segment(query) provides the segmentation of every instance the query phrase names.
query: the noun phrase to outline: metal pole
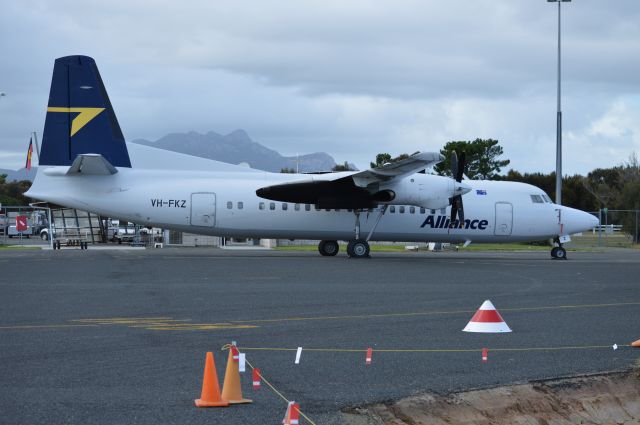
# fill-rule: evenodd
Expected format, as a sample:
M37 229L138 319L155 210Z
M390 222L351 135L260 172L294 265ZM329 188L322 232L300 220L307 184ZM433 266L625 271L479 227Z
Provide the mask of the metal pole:
M54 232L53 220L52 219L51 207L50 206L47 208L48 212L49 230L49 243L52 250L53 250Z
M599 247L602 246L602 208L599 208L599 216L598 235L598 245Z
M636 210L635 213L635 227L634 240L637 245L638 241L638 210Z
M40 150L37 135L37 134L34 130L33 135L36 147L36 153L38 161L38 166L39 164L39 152Z
M562 1L558 1L558 60L557 65L558 67L557 72L558 76L557 87L557 135L556 158L556 204L561 205L562 177L562 123L561 100L561 5Z

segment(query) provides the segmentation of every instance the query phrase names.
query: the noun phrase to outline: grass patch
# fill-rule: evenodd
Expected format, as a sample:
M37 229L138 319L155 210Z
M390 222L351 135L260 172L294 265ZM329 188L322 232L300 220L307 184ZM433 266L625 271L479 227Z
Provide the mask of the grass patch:
M489 251L527 251L550 252L551 246L530 245L525 243L473 243L466 248L459 244L458 246L460 251L476 252ZM404 245L381 245L371 244L371 252L416 252L404 249L406 245L413 245L411 242ZM297 245L293 246L279 246L274 249L284 251L295 251L299 252L304 251L309 252L318 250L317 245ZM598 247L566 247L567 251L575 252L576 251L598 251ZM341 251L346 252L346 244L340 243ZM426 251L428 248L420 246L420 251ZM455 245L451 245L451 248L455 249Z
M475 244L473 243L466 247L466 248L461 245L459 247L460 251L550 251L552 247L548 246L532 245L520 243L505 243L501 244L495 243L479 243Z
M402 252L406 251L404 245L400 246L396 245L371 245L370 248L371 252ZM318 251L318 245L297 245L295 246L279 246L275 248L276 250L287 251ZM340 250L346 252L346 244L340 244Z
M42 249L38 246L28 245L6 245L0 244L0 250L22 249Z
M464 249L460 243L459 247L460 251L549 251L551 247L520 244L472 244L465 248ZM406 245L380 245L372 244L370 248L372 252L414 252L405 249L405 247L413 244L408 242ZM295 246L279 246L275 248L276 250L287 251L317 251L317 245L297 245ZM346 244L340 244L341 250L346 250ZM420 246L420 251L426 251L428 248Z

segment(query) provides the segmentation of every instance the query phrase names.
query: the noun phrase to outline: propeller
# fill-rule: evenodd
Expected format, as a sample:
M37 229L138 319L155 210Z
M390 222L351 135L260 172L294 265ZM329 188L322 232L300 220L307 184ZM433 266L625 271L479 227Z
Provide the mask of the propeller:
M458 216L458 227L462 227L464 224L464 211L462 199L462 194L466 193L466 191L462 192L463 188L458 185L454 185L454 196L449 199L451 206L451 214L449 228L454 228L455 224L456 216ZM464 171L466 155L463 151L458 159L457 153L453 150L451 157L451 172L452 176L457 183L461 183Z

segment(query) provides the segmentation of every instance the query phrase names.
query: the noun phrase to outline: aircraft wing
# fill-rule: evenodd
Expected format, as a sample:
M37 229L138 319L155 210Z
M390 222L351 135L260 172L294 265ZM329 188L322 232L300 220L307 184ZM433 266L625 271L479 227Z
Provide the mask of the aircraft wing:
M375 197L380 183L389 183L422 170L445 159L437 152L413 153L409 158L393 163L386 164L381 167L362 171L334 173L311 175L309 179L287 182L260 188L255 192L258 196L266 199L285 202L314 204L321 208L373 208L382 200Z
M367 187L369 184L379 182L387 182L394 179L403 177L423 170L444 160L444 158L441 154L434 152L426 152L422 153L418 152L406 159L392 163L388 163L379 168L375 168L355 173L350 176L353 180L356 186L361 187Z

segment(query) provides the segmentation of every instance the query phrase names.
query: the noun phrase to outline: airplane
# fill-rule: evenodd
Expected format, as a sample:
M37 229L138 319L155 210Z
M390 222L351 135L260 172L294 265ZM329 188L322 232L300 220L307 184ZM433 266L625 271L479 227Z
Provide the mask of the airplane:
M130 157L128 148L94 59L86 56L67 56L55 60L37 176L26 196L43 201L149 226L199 234L238 238L319 239L318 250L322 256L335 256L341 250L338 241L347 241L347 256L358 259L369 257L371 241L475 243L501 243L552 240L551 258L567 259L564 245L572 234L592 229L599 221L591 214L554 203L541 189L525 183L464 179L465 154L452 156L452 177L428 174L423 171L445 159L439 152L416 153L403 160L367 170L309 174L286 174L265 172L209 160L206 167L178 169L172 166L173 161L149 167L136 166L143 161Z

